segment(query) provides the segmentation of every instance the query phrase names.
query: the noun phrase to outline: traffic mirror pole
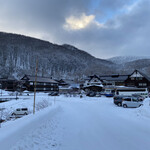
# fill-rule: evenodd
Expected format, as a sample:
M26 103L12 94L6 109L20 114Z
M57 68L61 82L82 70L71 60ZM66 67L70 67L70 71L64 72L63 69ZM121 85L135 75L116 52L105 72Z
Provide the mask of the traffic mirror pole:
M35 76L34 89L34 97L33 110L33 114L35 114L35 105L36 91L36 87L37 79L38 65L38 59L36 59L36 69Z

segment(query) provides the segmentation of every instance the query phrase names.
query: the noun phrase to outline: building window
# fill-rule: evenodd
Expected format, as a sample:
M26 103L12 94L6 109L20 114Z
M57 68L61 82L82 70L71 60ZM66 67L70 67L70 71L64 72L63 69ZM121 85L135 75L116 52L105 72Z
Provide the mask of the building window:
M139 86L143 86L143 87L148 85L146 84L148 83L139 83Z
M142 86L142 83L139 83L139 86Z
M30 82L30 85L33 85L33 82Z
M45 85L47 85L51 86L51 83L45 83Z
M44 83L40 82L36 82L36 85L44 85Z

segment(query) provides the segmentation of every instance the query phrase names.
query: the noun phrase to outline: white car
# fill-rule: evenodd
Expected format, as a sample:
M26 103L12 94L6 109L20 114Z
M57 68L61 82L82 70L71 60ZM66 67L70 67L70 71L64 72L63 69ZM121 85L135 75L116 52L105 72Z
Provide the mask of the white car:
M135 108L139 107L143 105L143 102L136 97L124 97L122 102L122 106L125 108L129 107L134 108Z
M28 115L29 111L28 113L28 108L18 108L11 114L16 116L23 115Z

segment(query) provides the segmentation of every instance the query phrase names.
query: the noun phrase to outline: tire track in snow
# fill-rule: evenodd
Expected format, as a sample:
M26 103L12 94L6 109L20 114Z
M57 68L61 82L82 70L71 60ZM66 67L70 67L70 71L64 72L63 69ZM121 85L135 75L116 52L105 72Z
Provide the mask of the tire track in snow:
M37 128L31 127L33 128L32 132L28 133L22 137L20 139L10 150L60 150L62 137L63 132L63 128L60 125L61 119L61 115L58 115L62 112L60 112L56 114L56 115L44 122L40 122L39 126Z

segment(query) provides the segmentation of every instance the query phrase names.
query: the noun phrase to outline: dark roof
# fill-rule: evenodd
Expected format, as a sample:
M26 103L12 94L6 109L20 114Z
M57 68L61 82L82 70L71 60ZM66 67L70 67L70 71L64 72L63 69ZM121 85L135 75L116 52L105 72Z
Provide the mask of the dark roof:
M51 83L58 83L58 82L50 78L46 77L41 77L37 76L37 82ZM27 77L28 79L28 81L34 82L35 80L35 76L26 75L20 80L26 80L23 78Z
M6 76L8 77L0 78L0 80L6 80L9 81L7 80L11 81L15 81L19 79L13 76Z
M108 75L104 76L100 76L101 81L102 80L111 81L125 81L128 77L128 75Z
M70 79L62 79L64 82L65 83L69 85L71 84L75 84L75 81L74 81Z
M60 80L55 80L60 84L58 85L63 85L64 86L69 84L67 83L62 79Z
M90 77L89 80L90 81L94 78L98 78L100 81L100 77L96 75L92 75L94 76L88 76Z
M11 78L0 78L0 81L19 81L19 80Z
M55 80L58 82L62 84L68 84L62 79L58 80Z

